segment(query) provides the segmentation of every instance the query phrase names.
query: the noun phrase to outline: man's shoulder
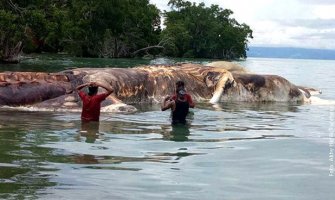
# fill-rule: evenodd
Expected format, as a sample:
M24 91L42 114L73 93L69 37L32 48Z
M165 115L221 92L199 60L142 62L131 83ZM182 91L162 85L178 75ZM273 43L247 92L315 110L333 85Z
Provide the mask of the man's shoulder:
M93 97L97 99L102 99L103 100L109 96L109 94L107 93L100 93L102 94L98 94Z
M86 96L86 93L82 91L78 91L79 96L82 97Z
M188 93L186 93L187 98L191 98L190 99L192 98L190 94Z

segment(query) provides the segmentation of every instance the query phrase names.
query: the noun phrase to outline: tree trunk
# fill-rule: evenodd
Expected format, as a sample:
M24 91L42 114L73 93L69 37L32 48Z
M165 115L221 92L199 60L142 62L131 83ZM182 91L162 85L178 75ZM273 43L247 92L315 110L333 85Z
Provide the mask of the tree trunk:
M14 48L8 47L8 45L6 45L5 49L4 47L4 51L2 57L0 58L0 62L5 63L11 63L15 64L20 62L20 57L19 59L22 49L23 46L21 41L17 43L17 44Z

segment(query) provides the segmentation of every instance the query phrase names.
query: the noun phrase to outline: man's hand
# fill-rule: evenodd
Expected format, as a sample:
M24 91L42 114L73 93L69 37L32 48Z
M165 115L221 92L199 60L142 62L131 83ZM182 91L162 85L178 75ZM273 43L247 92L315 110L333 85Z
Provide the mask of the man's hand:
M170 97L169 95L165 97L164 100L165 101L171 100L171 95Z
M77 86L76 90L78 91L85 87L90 85L92 83L84 83L86 84L82 84L78 86Z
M89 86L90 85L92 87L98 87L98 84L95 82L90 82Z
M166 96L163 100L163 101L161 105L161 110L164 111L170 108L173 109L174 109L175 105L175 103L172 99L171 96Z

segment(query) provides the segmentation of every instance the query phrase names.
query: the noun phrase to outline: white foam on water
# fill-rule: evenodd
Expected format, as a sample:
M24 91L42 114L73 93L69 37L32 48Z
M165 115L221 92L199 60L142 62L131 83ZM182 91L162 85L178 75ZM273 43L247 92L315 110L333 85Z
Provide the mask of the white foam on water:
M101 108L101 112L106 113L132 113L137 111L137 109L133 106L122 103L118 103L116 104L112 104L108 106L103 107Z
M1 108L9 110L25 111L36 112L81 112L81 109L76 109L58 108L43 108L28 106L14 106L16 107L10 106L2 106Z
M312 96L308 99L310 99L310 103L313 105L335 105L335 100L331 100L321 99L320 97L314 96Z
M1 108L9 110L23 111L38 112L80 112L82 111L81 108L42 108L30 106L15 106L17 107L9 106L2 106ZM132 113L137 111L137 109L133 106L122 103L117 103L119 104L113 104L101 108L101 113Z

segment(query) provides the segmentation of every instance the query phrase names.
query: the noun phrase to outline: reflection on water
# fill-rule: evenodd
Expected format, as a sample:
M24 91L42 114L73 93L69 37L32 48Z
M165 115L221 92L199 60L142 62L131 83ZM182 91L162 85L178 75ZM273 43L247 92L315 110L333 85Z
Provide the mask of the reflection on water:
M212 106L214 110L218 111L237 112L242 112L248 110L257 111L257 112L261 111L268 112L266 111L273 112L271 113L277 112L278 114L286 112L297 112L299 107L300 106L304 104L300 103L296 103L276 102L222 102L224 103L219 103L212 105L207 104L203 104L203 106L199 105L204 108Z
M98 68L113 67L117 67L124 68L137 66L142 65L148 65L165 64L170 65L179 62L207 63L210 60L206 59L188 59L188 60L176 58L157 58L152 60L146 59L133 59L115 58L117 59L109 58L78 58L70 57L66 55L46 54L41 54L37 55L33 55L29 57L24 58L20 63L15 65L11 64L1 64L0 66L2 71L37 71L44 72L42 71L51 72L56 72L68 69L82 67L89 67L87 66Z
M162 131L163 139L174 141L187 141L190 134L189 126L191 125L185 124L187 125L179 124L175 124L177 125L166 126L168 125L162 126Z
M86 142L89 143L94 143L95 141L99 136L99 122L91 121L93 122L88 122L82 121L81 123L81 127L80 134L81 136L86 137Z
M38 133L36 133L35 138L30 138L30 134L19 128L10 127L16 124L5 123L9 121L2 121L0 132L0 199L16 199L35 198L35 191L48 187L56 185L56 183L51 180L52 174L48 173L54 171L53 169L45 169L43 164L44 160L44 156L49 156L52 150L39 147L31 144L34 143L38 143Z

